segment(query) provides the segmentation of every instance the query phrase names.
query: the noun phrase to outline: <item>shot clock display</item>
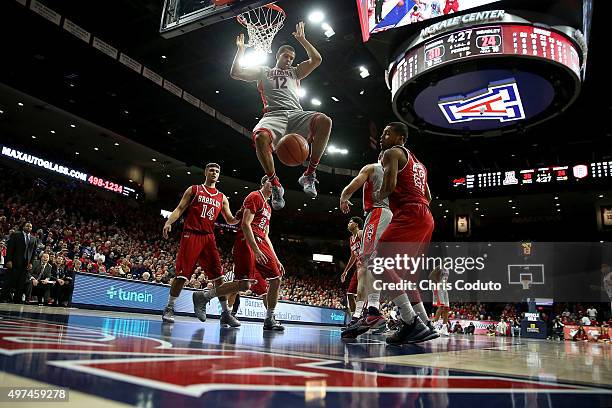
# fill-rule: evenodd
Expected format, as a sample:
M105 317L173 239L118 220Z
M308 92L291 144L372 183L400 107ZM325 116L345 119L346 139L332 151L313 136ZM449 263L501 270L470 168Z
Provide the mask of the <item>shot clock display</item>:
M503 25L470 28L450 33L439 38L428 42L408 52L396 63L395 68L391 75L391 91L393 96L407 82L433 68L437 66L461 59L474 58L489 55L503 55L520 56L550 60L565 66L575 73L577 77L580 76L580 60L577 48L570 39L558 32L528 25L507 24Z
M558 184L564 184L574 182L583 182L594 181L605 179L612 179L612 161L604 161L600 162L593 162L589 164L578 164L571 166L557 166L543 167L532 169L520 169L501 171L470 174L460 177L452 179L451 183L454 188L468 190L466 191L486 190L503 187L531 185Z
M0 145L2 157L10 158L22 163L45 169L51 172L73 179L81 181L93 186L117 193L127 197L131 197L137 199L139 195L135 189L125 186L119 184L103 178L99 177L61 165L37 156L4 146Z

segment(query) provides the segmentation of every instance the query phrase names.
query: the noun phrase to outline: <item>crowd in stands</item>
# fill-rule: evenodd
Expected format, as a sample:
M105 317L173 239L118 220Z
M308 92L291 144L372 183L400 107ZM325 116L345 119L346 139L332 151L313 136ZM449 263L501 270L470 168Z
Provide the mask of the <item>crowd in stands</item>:
M157 210L142 203L138 203L118 197L103 197L97 192L82 188L75 183L57 182L28 178L9 168L2 168L4 175L0 181L0 268L3 264L2 254L6 254L6 239L27 221L33 224L32 235L38 240L34 263L40 263L41 255L45 253L51 255L55 271L57 262L73 272L83 272L162 284L168 284L175 275L175 258L178 248L178 232L168 240L161 239L163 220ZM342 307L343 291L339 284L339 271L336 265L315 264L311 260L313 249L303 243L284 241L273 238L278 255L286 266L287 274L280 299L320 306ZM220 228L216 233L224 273L234 270L231 253L235 231ZM186 286L198 289L206 285L206 273L198 266Z
M175 276L175 256L177 252L181 226L177 225L170 239L161 239L161 229L164 221L157 207L85 188L76 182L57 182L30 177L0 165L0 269L2 269L6 252L6 241L11 233L19 230L26 221L33 223L32 235L38 240L31 273L35 281L40 280L42 253L49 256L48 262L52 267L52 279L47 279L38 287L26 292L26 301L34 296L38 302L68 305L71 277L77 271L168 285ZM275 248L287 271L281 290L280 299L309 305L343 308L347 283L341 285L339 264L313 263L312 252L333 253L336 260L347 260L350 254L346 245L335 245L328 242L307 242L296 237L292 238L272 236ZM504 320L509 328L516 326L521 314L514 304L496 305L464 302L451 304L449 316L451 323L459 320ZM558 315L560 324L594 325L599 323L597 310L592 306L558 304L553 315ZM224 273L233 272L232 250L235 234L233 230L220 228L216 233L218 246L221 253ZM186 286L199 289L207 286L206 272L198 266L193 272ZM381 308L383 315L392 321L397 320L391 303L382 303ZM461 332L465 328L455 327L454 322L450 331ZM504 327L494 327L494 332L502 334Z

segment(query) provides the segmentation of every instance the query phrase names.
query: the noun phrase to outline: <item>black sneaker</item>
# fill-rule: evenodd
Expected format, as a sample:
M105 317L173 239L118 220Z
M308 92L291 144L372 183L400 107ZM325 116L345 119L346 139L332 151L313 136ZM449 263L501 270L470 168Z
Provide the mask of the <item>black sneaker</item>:
M428 320L426 324L426 326L430 331L430 335L425 339L423 341L431 340L440 337L440 333L436 330L431 321Z
M283 331L286 329L280 323L275 320L275 316L274 316L267 318L264 320L264 324L263 328L264 330L279 331Z
M415 316L412 322L409 324L403 321L400 322L400 326L396 332L386 338L387 344L394 344L396 345L416 343L425 341L430 339L431 333L429 329L418 316Z
M346 330L352 325L356 323L359 319L358 317L353 316L349 322L345 326L341 328L341 331L345 331Z

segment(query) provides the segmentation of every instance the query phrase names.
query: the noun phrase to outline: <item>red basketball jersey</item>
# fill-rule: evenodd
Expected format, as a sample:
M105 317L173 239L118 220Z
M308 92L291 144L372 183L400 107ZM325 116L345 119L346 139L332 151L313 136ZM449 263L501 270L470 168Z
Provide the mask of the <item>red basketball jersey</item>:
M427 171L425 167L412 153L402 146L393 146L401 148L405 152L407 159L407 164L397 173L397 182L396 187L389 197L390 207L393 213L400 209L405 205L413 203L430 204L426 197L425 192L427 181Z
M235 217L241 219L245 209L248 209L255 215L251 223L251 227L254 235L265 239L267 229L269 225L271 216L271 208L267 201L259 190L250 193L245 199L242 206Z
M351 235L349 240L351 253L356 257L358 257L360 253L361 243L361 239L358 234L356 235Z
M190 188L192 189L193 198L188 208L184 224L184 230L196 231L204 233L214 233L214 224L222 208L224 195L215 188L208 188L203 185L194 185Z

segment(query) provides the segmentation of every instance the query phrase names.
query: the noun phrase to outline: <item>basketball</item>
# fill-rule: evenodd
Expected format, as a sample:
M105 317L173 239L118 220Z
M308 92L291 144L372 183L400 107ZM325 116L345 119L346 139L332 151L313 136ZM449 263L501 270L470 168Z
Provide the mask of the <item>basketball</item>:
M287 166L299 166L309 157L309 147L307 142L303 137L298 134L293 133L283 136L276 149L276 153L280 161Z

